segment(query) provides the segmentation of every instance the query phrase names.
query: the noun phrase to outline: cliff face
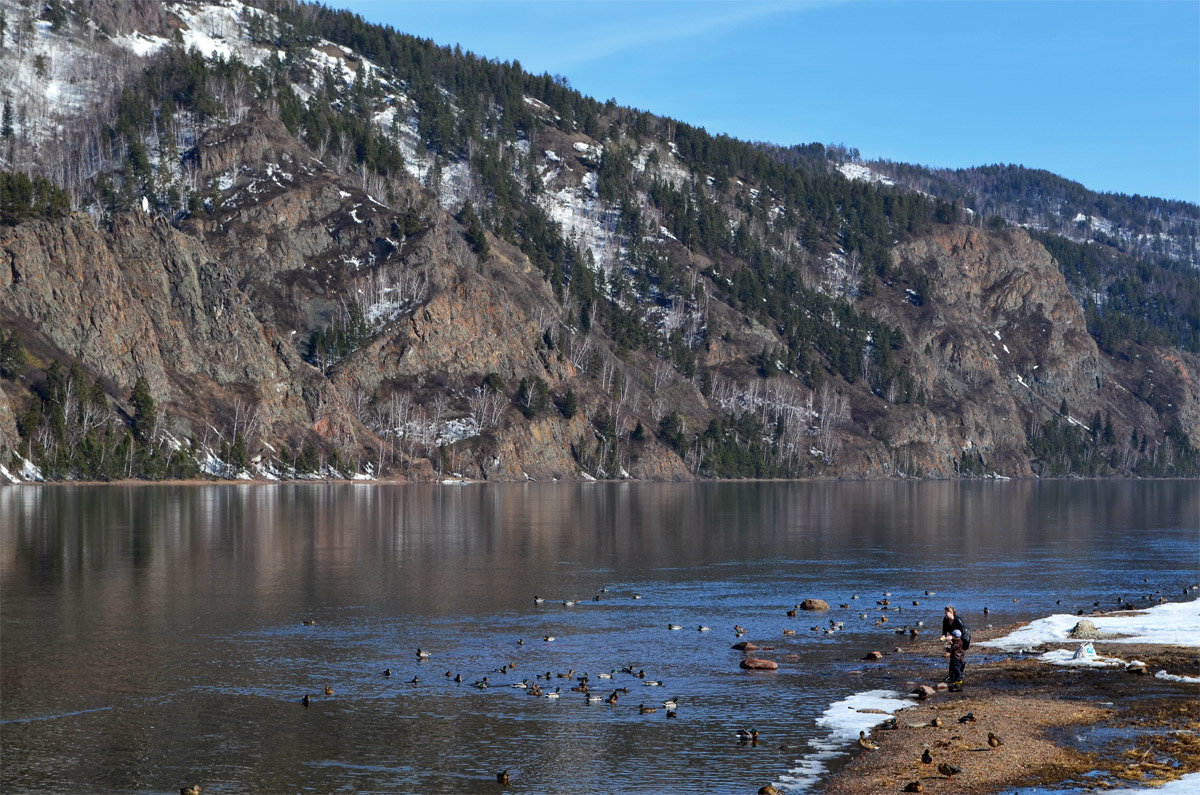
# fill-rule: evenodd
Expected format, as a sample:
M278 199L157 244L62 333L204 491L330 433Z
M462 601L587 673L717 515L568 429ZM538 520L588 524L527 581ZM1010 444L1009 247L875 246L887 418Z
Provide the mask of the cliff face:
M157 216L134 211L99 229L86 215L0 227L0 322L20 332L33 357L24 377L0 382L0 463L18 449L17 421L50 360L81 363L128 418L130 389L144 376L164 418L161 431L211 449L243 432L261 461L310 445L394 477L431 478L447 473L501 480L595 477L689 478L697 468L655 437L662 419L675 411L684 434L695 436L722 413L710 388L716 376L754 382L751 357L779 340L775 332L713 299L709 310L731 333L710 340L689 380L646 349L622 352L600 330L581 330L522 252L493 237L486 259L471 252L460 225L410 180L388 208L314 160L272 119L256 118L202 140L191 157L199 173L224 185L210 209L173 226ZM892 251L895 267L925 279L926 295L885 288L863 306L905 334L904 357L923 399L898 404L858 383L835 382L847 404L844 416L821 441L840 450L816 459L807 472L821 476L866 477L1036 474L1033 441L1053 418L1083 426L1103 416L1117 438L1160 439L1171 424L1200 444L1200 362L1180 351L1131 348L1119 358L1102 354L1086 331L1084 315L1047 252L1022 232L943 226ZM351 343L327 353L314 340L359 321ZM815 414L833 411L817 399Z

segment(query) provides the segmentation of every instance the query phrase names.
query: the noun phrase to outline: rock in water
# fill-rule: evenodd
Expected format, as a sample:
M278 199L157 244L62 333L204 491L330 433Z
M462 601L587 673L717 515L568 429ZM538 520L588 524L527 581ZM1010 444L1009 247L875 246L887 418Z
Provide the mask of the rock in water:
M747 658L741 661L740 666L745 669L760 670L776 670L778 666L777 662L756 658Z
M825 600L819 599L813 599L806 599L800 604L800 608L804 610L814 611L829 610L829 605Z

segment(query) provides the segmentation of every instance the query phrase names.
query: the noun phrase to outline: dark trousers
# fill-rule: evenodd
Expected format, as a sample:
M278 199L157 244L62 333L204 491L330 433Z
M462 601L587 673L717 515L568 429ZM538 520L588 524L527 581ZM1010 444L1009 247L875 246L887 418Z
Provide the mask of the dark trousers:
M963 672L965 665L965 660L957 659L951 656L949 662L948 682L952 684L961 682L963 678Z

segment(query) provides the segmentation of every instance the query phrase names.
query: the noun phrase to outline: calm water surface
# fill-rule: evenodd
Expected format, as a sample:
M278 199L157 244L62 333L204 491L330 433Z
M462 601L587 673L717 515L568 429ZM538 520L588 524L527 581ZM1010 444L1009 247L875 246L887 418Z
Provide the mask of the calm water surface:
M920 620L935 626L944 603L955 603L973 626L1022 620L1164 588L1177 593L1196 578L1200 485L1194 482L1003 482L995 483L823 483L402 486L365 485L0 487L0 790L168 792L195 782L205 791L497 792L495 771L510 768L515 792L747 792L783 776L819 734L815 720L834 701L864 689L894 686L883 667L858 676L863 652L896 645L895 629ZM747 639L774 644L777 674L740 671L733 625L745 626ZM616 705L587 704L564 673L588 674L597 693L627 686ZM549 672L561 699L534 698L508 685ZM808 596L834 605L828 614L786 618L786 611ZM637 709L678 696L678 720ZM618 671L611 681L597 676L626 665L664 683L654 688ZM881 627L875 602L886 590L899 610ZM733 733L744 726L758 728L765 740L756 747L740 745ZM810 627L844 620L846 629L828 636Z

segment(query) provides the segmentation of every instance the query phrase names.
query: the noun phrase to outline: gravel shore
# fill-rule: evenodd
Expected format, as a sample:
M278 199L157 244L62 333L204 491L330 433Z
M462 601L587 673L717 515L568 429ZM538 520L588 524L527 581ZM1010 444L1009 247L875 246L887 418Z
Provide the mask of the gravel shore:
M1200 770L1200 684L1155 678L1157 670L1192 677L1200 675L1200 652L1192 648L1126 644L1096 647L1107 655L1146 662L1146 674L1135 674L1120 668L1066 668L1048 664L1023 654L1004 654L985 646L986 640L1009 634L1014 626L975 631L962 693L941 692L897 714L896 728L878 727L868 736L878 750L855 749L855 756L823 790L832 795L858 795L912 791L955 793L995 793L1013 787L1045 786L1103 790L1114 787L1150 787ZM937 683L946 673L941 643L935 638L905 645L862 671L865 683L877 678L894 688ZM989 744L989 733L1003 740L1001 745ZM933 761L921 761L927 747Z

